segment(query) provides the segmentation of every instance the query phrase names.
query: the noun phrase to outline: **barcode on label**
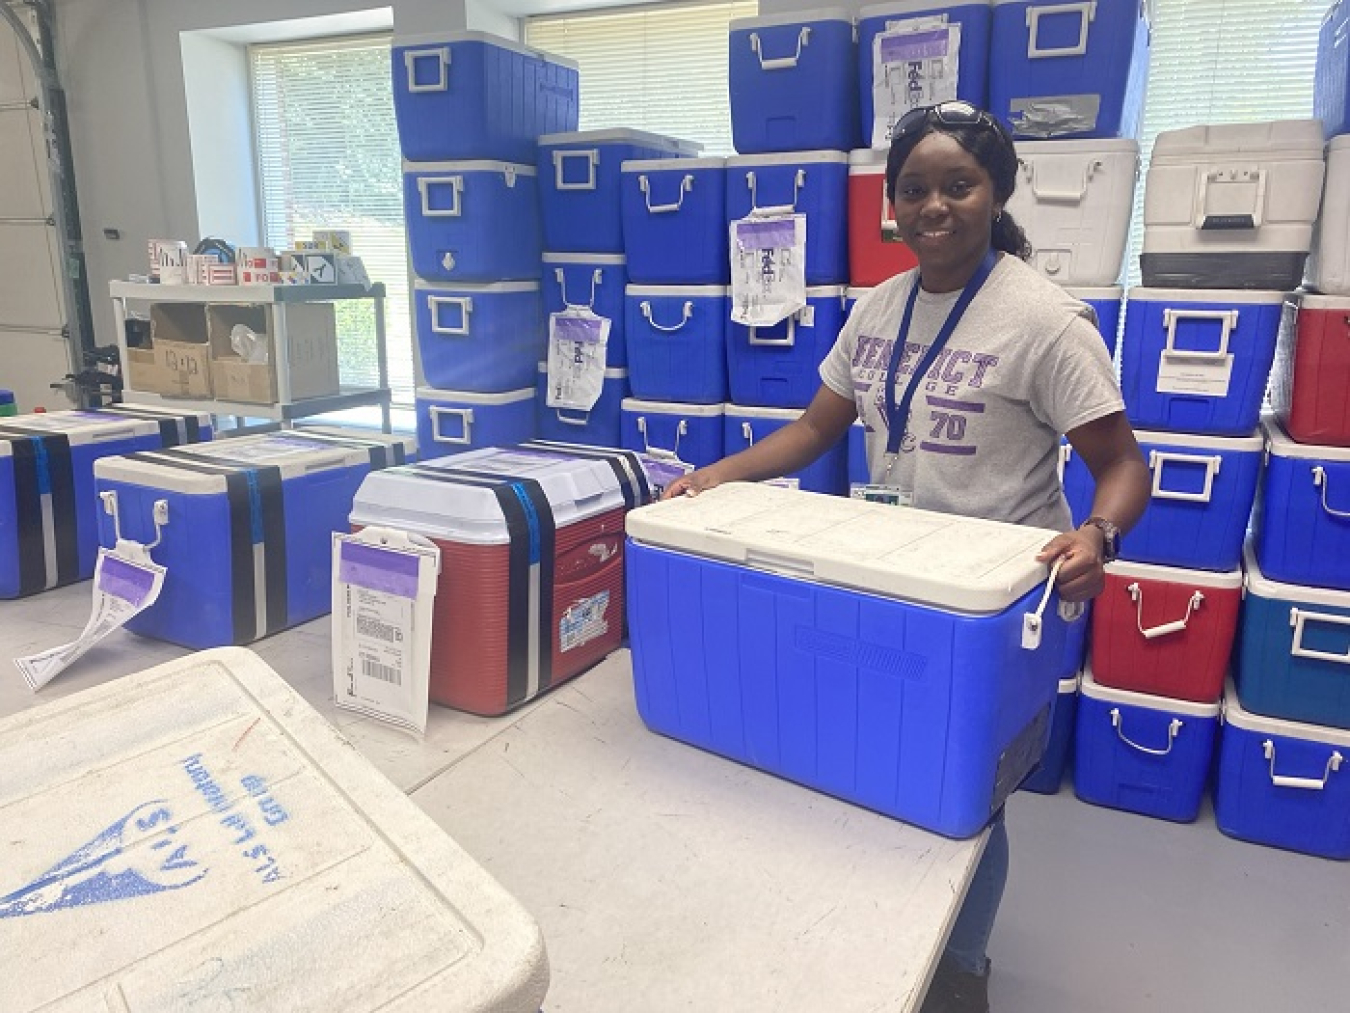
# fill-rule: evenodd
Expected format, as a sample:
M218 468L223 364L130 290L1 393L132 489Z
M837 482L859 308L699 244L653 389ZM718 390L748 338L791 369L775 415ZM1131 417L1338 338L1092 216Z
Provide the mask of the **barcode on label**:
M364 655L361 659L362 674L394 685L401 685L401 670L397 667L382 664Z
M356 617L357 631L359 635L382 640L389 643L398 642L401 638L396 627L367 616L359 615Z

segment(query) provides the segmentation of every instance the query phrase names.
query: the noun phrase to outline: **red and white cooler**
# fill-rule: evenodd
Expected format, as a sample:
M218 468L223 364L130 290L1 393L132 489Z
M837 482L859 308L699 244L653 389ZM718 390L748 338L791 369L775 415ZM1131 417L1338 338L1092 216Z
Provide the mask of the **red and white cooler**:
M351 516L352 527L387 526L427 536L441 549L441 564L432 630L430 698L434 702L482 715L503 714L592 666L620 646L624 622L624 519L628 508L646 503L649 489L635 453L539 442L506 449L489 448L419 465L388 469L362 483Z
M1350 446L1350 399L1345 395L1350 388L1350 297L1296 294L1286 304L1280 328L1270 386L1270 401L1289 435L1299 443L1344 447Z
M900 239L895 220L885 193L886 150L860 149L849 154L848 199L848 249L850 284L855 287L872 287L899 273L917 266L917 257Z
M1106 588L1094 603L1092 615L1092 671L1098 685L1210 705L1222 697L1225 674L1236 637L1243 583L1241 570L1212 572L1117 561L1106 566Z

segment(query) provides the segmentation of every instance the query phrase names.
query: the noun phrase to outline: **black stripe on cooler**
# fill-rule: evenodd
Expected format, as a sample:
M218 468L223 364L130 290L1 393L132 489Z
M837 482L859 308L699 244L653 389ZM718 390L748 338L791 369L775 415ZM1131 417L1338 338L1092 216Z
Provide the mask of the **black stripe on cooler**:
M266 466L255 469L262 513L261 522L264 539L264 573L266 589L266 629L257 631L259 637L285 629L288 624L288 591L284 485L279 466Z
M46 585L45 541L36 445L30 438L11 439L12 449L15 515L17 531L17 558L20 595L27 595L44 589Z

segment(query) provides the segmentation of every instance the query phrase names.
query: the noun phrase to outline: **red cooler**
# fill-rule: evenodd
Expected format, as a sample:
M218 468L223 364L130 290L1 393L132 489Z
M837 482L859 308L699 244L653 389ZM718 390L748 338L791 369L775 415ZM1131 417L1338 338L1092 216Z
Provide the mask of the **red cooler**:
M848 205L849 223L848 246L851 286L856 287L873 287L893 276L918 265L917 259L907 245L900 241L894 218L885 195L885 171L887 150L861 149L851 152L849 158Z
M1302 294L1287 303L1278 341L1275 368L1271 385L1271 400L1289 435L1299 443L1344 447L1350 446L1350 398L1345 394L1350 388L1350 298Z
M1092 668L1096 683L1113 688L1211 705L1221 698L1228 661L1235 639L1242 592L1242 571L1211 572L1114 561L1106 567L1106 588L1094 603L1092 615Z
M354 528L380 524L432 538L442 553L432 632L430 695L431 701L486 716L503 714L590 667L620 646L624 621L623 537L625 512L649 499L648 486L635 453L536 442L508 449L493 448L379 472L380 481L366 480L357 495L351 519Z

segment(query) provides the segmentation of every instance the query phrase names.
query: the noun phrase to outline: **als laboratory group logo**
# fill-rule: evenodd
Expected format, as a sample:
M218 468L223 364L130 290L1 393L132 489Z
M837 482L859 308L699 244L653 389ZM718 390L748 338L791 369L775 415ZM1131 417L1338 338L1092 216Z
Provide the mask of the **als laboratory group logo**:
M209 870L192 857L188 843L179 837L180 829L166 800L155 800L141 804L26 885L0 897L0 920L132 898L186 887L201 880Z

